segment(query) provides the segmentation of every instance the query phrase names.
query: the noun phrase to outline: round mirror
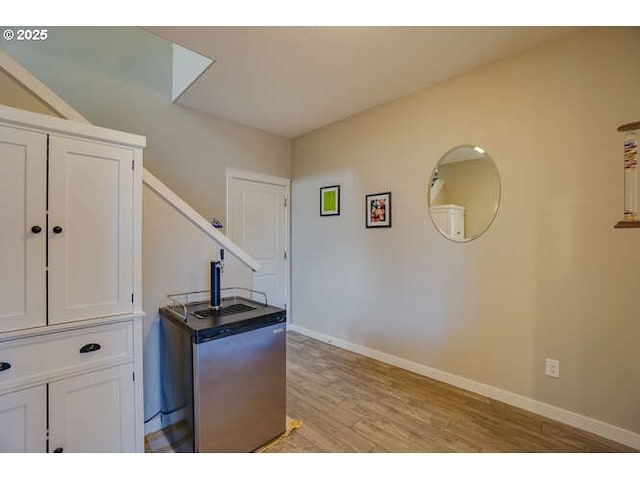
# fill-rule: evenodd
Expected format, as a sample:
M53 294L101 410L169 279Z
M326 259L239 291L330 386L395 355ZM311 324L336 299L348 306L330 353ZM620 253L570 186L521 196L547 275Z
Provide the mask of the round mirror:
M482 148L477 146L463 145L451 149L440 159L431 175L427 191L427 202L430 215L439 232L449 239L459 242L470 241L482 235L489 227L496 215L500 201L500 180L497 168L493 160Z

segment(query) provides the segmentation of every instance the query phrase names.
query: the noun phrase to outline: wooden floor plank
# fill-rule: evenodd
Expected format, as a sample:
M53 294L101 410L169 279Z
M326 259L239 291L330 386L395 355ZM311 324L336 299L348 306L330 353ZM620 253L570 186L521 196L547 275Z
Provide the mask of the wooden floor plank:
M295 432L269 449L269 453L317 452L613 452L631 452L636 451L620 444L477 394L323 343L294 332L288 332L287 363L288 373L287 414L303 423Z

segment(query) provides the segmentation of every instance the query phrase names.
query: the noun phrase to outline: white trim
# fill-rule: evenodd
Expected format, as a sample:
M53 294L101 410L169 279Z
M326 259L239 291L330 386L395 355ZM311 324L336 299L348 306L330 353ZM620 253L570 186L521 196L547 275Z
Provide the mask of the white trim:
M536 400L453 374L415 362L349 342L345 340L318 332L298 325L293 324L289 327L293 331L315 339L380 361L413 372L505 403L581 429L636 449L640 449L640 434Z
M134 380L135 425L135 451L139 453L144 453L144 399L143 401L144 392L143 346L144 342L143 325L143 317L138 317L133 319L133 352L134 356L133 363L135 382Z
M32 131L39 131L67 136L71 135L85 139L102 142L107 142L119 145L135 147L146 147L146 137L134 134L65 119L15 108L0 104L0 122L15 127L28 129Z
M135 311L143 309L142 269L142 245L143 213L142 201L143 189L142 185L143 167L143 153L142 149L134 149L133 196L132 202L133 210L133 250L134 254L133 271L133 290L134 298L133 307Z
M283 186L287 189L287 194L290 187L291 181L289 178L268 175L254 172L235 169L227 167L226 170L227 181L230 178L235 178L263 183L278 185Z
M235 169L226 167L226 223L230 226L230 206L232 202L230 200L231 183L232 179L239 179L280 186L284 187L285 191L285 249L286 253L285 264L285 299L287 323L291 323L291 273L290 269L291 261L291 236L290 223L291 201L290 188L291 190L291 179L283 177L273 176L254 172Z
M4 51L0 48L0 67L16 80L38 97L52 109L64 118L87 124L91 123L55 93Z
M133 313L95 318L51 325L47 325L26 329L14 330L0 333L0 342L15 340L26 338L32 338L39 335L49 335L49 334L85 328L117 323L134 318L142 318L147 314L143 311L137 311Z
M143 182L157 193L199 228L254 271L258 271L262 266L257 262L242 249L215 228L201 215L192 208L170 189L152 174L148 170L144 169L143 174Z

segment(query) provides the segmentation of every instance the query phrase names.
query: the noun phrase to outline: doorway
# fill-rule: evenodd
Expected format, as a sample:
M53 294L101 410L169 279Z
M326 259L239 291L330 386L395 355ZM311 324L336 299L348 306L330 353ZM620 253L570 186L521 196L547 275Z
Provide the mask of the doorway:
M227 169L227 210L226 214L227 236L256 260L261 266L260 270L252 273L252 289L265 292L269 303L287 310L287 318L290 319L289 304L290 289L289 248L290 243L289 210L290 179L231 169ZM256 296L256 300L262 300L262 296Z

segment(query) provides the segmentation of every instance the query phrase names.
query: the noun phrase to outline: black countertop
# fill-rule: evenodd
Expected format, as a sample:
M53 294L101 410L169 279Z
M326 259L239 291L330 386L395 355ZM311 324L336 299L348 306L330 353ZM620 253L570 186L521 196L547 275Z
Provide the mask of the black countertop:
M236 334L279 323L286 322L286 311L282 308L257 302L243 297L226 297L221 300L220 310L210 308L207 301L194 302L186 304L186 319L183 306L167 306L159 309L160 316L180 327L191 336L193 342L197 343Z

